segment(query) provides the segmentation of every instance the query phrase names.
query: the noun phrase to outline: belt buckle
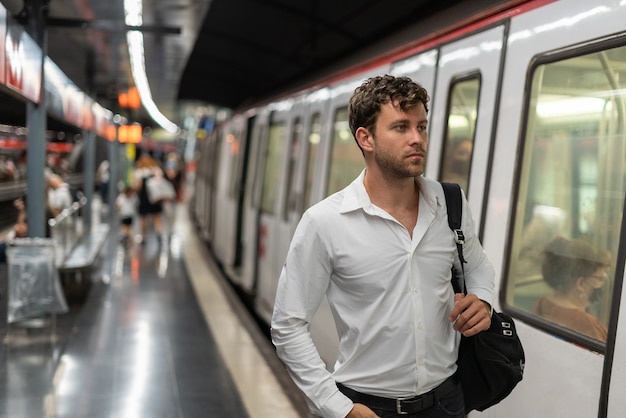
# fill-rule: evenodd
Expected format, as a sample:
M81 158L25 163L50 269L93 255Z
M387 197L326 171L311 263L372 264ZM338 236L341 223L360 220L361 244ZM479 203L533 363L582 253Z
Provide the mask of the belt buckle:
M411 398L397 398L396 401L396 413L399 415L408 415L409 413L402 410L402 401L403 401Z

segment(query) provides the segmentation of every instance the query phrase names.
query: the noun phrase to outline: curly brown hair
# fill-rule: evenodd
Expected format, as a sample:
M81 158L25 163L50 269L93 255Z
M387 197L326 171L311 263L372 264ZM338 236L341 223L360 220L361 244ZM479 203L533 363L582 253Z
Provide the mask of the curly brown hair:
M349 123L352 134L356 137L356 130L361 126L372 132L381 109L381 106L390 102L397 104L401 110L406 111L412 109L420 103L424 105L426 112L428 112L428 108L427 104L429 100L427 92L422 86L416 83L408 77L403 76L397 77L389 75L370 77L358 87L355 90L349 102L348 113L349 111Z

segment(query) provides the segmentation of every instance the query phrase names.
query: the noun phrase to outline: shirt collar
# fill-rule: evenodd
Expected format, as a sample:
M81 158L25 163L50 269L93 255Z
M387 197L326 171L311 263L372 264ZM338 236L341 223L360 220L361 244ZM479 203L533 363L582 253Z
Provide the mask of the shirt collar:
M364 181L365 169L363 169L358 177L345 189L342 203L340 209L340 213L345 213L360 209L364 209L370 207L372 204L363 182Z
M364 180L365 168L360 174L344 191L344 197L340 209L340 213L345 213L361 209L366 210L372 206L372 203L366 190L363 182ZM417 176L416 180L419 186L421 197L434 211L437 207L441 206L439 197L432 188L431 181L426 180L423 176Z

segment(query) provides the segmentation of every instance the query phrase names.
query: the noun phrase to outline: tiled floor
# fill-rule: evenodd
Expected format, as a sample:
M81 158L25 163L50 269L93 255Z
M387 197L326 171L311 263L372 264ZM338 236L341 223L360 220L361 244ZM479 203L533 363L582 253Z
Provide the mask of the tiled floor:
M97 418L184 418L207 417L294 418L307 416L304 406L296 397L295 408L288 387L285 393L285 377L269 343L241 306L233 303L232 291L218 276L217 270L210 263L206 248L195 236L183 204L176 208L172 237L159 245L155 235L149 235L143 245L120 246L114 230L104 248L96 276L102 279L92 284L87 301L70 305L70 312L57 316L56 339L49 338L49 328L26 331L13 325L0 348L0 418L72 417Z

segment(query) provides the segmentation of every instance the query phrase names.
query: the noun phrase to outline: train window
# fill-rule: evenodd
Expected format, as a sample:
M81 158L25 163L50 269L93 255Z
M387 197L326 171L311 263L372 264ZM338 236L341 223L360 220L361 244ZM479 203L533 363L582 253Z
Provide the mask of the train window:
M540 65L532 71L532 84L517 195L507 282L506 302L530 314L530 320L554 333L565 328L564 337L581 334L600 344L606 341L626 183L626 142L625 117L626 91L620 80L626 80L626 46Z
M296 175L297 162L299 157L302 132L302 125L301 120L299 117L294 120L291 133L290 156L288 164L286 183L286 188L287 198L284 203L283 220L288 221L290 212L296 210L298 195L293 181Z
M480 83L479 76L455 82L452 86L448 105L448 122L443 147L442 160L440 176L441 181L458 183L468 195L469 178L471 165L478 106Z
M349 128L348 117L348 109L345 107L337 110L334 119L332 145L329 176L327 186L327 196L332 194L344 188L354 180L364 168L364 162L363 155L355 141Z
M261 171L263 168L263 161L264 157L261 139L266 137L266 128L264 124L252 123L252 134L250 144L253 150L251 156L251 168L247 174L245 189L247 192L244 198L244 208L252 207L256 208L260 207L261 195Z
M281 158L284 147L286 130L284 123L277 123L271 125L269 129L268 141L265 155L263 179L262 179L261 202L260 209L271 214L275 213L276 209L276 202L278 195L278 189L280 182L280 172L282 165Z
M312 197L312 186L314 178L315 166L315 162L317 157L319 145L321 138L321 117L320 113L315 113L311 119L308 140L307 154L306 159L306 176L303 195L304 197L304 204L303 209L307 209L313 204Z
M241 142L242 132L239 130L231 134L227 135L226 140L228 144L231 157L230 173L228 178L230 183L229 186L229 197L236 198L239 192L239 187L241 180L240 175L243 162L243 153L241 148L243 144Z

